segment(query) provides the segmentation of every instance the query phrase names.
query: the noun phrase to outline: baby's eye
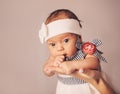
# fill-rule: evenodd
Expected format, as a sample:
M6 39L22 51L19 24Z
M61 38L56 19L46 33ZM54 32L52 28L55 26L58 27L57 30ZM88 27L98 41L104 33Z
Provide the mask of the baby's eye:
M51 46L55 46L55 43L50 43Z
M70 39L65 39L64 41L66 44L69 40Z

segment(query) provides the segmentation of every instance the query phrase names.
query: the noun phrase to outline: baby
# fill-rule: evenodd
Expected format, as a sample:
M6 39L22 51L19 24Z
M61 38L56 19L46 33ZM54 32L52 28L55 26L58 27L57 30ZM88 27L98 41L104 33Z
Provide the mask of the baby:
M83 71L87 69L96 70L100 70L100 60L106 61L105 60L101 55L102 54L96 47L100 45L101 45L101 41L97 40L93 40L92 42L85 42L85 44L82 40L81 33L82 29L81 31L82 26L79 19L78 18L74 13L69 10L65 9L60 9L51 13L49 17L47 18L45 23L42 24L42 27L39 33L40 39L42 43L46 42L50 52L50 55L44 66L44 73L49 76L54 76L52 75L57 74L58 80L56 94L99 94L99 92L89 83L81 79L76 78L71 76L70 74L75 72L76 71L85 72Z

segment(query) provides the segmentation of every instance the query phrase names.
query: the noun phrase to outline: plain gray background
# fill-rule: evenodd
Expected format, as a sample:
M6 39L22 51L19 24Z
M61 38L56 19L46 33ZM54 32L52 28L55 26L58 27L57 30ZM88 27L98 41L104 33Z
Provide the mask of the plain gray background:
M84 41L91 40L95 38L101 39L103 41L103 45L98 48L103 51L106 58L109 63L105 63L101 62L102 68L108 76L115 89L119 94L120 92L120 75L119 68L120 64L119 60L120 56L120 37L119 39L120 33L120 0L0 0L0 94L54 94L56 86L56 82L57 80L55 76L49 78L44 75L42 71L42 66L44 62L48 57L49 54L45 44L43 45L39 42L38 32L40 28L41 24L51 12L57 9L62 8L70 9L72 11L82 20L83 30L83 39Z

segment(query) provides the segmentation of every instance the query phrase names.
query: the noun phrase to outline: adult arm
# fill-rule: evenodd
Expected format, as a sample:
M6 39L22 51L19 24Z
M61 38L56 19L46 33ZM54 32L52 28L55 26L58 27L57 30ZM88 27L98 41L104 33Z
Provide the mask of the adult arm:
M73 76L78 78L83 79L87 82L92 84L100 93L101 94L116 94L116 93L112 87L106 82L102 76L101 72L94 70L86 70L82 73L77 71L71 74Z

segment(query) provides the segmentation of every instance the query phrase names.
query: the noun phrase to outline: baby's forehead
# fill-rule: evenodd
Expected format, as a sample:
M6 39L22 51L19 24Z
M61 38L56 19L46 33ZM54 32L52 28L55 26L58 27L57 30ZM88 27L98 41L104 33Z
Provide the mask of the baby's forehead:
M63 33L65 34L60 34L51 38L46 41L51 42L53 42L60 41L66 38L71 38L75 35L77 34L69 33Z

